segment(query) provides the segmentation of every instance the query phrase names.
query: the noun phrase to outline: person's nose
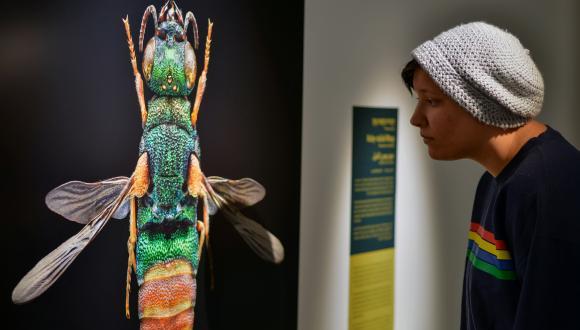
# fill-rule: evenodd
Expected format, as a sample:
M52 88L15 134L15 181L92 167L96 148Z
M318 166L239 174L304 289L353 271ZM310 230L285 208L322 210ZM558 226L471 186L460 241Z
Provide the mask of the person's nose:
M421 128L421 127L425 126L426 120L426 119L422 113L419 108L419 106L417 106L414 111L413 115L411 117L410 121L411 125Z

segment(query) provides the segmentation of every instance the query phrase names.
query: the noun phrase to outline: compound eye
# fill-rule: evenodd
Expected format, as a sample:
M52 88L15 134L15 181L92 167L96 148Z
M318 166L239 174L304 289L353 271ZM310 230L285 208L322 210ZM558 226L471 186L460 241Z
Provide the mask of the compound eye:
M155 38L151 38L147 44L146 48L145 49L143 57L142 68L146 81L149 81L151 79L151 75L154 58L155 46Z
M167 36L167 34L165 30L159 29L156 32L156 37L157 35L160 39L165 40L166 40Z
M188 89L192 89L195 83L196 73L196 62L195 53L193 48L189 42L186 42L185 49L185 71L187 87Z

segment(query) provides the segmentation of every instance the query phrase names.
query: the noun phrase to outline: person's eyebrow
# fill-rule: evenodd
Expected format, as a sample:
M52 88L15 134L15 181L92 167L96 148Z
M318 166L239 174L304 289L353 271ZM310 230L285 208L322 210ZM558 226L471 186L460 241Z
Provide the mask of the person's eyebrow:
M427 93L437 94L441 94L441 92L435 89L423 88L419 89L417 89L416 92Z
M415 91L419 92L434 92L433 90L424 88L422 88Z

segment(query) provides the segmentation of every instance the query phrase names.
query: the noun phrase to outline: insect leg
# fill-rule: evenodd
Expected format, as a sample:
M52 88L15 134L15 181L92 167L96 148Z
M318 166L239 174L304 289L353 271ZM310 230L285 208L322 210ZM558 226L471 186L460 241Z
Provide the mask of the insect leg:
M203 174L201 170L199 160L195 154L190 154L190 160L188 170L187 184L188 192L190 195L196 198L203 194L202 185Z
M208 33L206 39L205 51L204 64L204 68L198 80L198 85L196 94L196 98L194 104L191 116L191 121L193 126L197 125L196 124L198 114L202 99L205 89L207 78L207 73L210 56L211 37L213 24L209 19L208 22Z
M136 271L135 245L137 237L136 218L136 201L135 197L130 197L130 235L127 243L128 253L128 262L126 280L126 316L129 320L130 316L130 307L129 303L131 284L131 280L132 270Z
M188 193L192 196L197 198L201 200L203 207L203 222L205 229L205 233L206 239L209 235L209 224L208 197L203 184L204 176L201 170L199 160L193 153L190 157L190 161L188 171Z
M206 194L204 192L202 196L203 206L203 220L205 227L206 231L205 233L206 239L210 240L209 239L210 225L209 221L208 202L208 198Z
M134 173L134 183L129 193L130 196L138 197L142 197L147 191L149 187L150 180L149 176L148 159L148 155L146 151L139 157Z
M147 112L143 88L143 82L140 73L138 69L134 46L131 35L129 21L128 22L128 15L123 21L125 28L130 54L132 67L135 78L135 85L139 103L141 115L142 125L146 125L145 124L147 117Z
M203 250L203 245L205 241L206 229L202 221L197 221L197 226L196 228L199 234L199 239L198 258L199 262L201 259L201 254Z
M136 197L142 197L147 192L149 185L148 155L145 151L140 157L137 163L133 176L134 182L129 193L130 197L130 235L127 243L128 253L128 261L126 283L126 307L125 312L127 318L130 318L130 309L129 302L132 270L136 270L135 245L137 238L137 231L136 218L137 214Z
M188 187L188 193L192 196L201 200L203 208L203 223L205 231L205 238L208 238L209 234L209 222L208 199L207 194L204 189L203 182L204 175L201 170L199 160L194 154L190 154L190 161L188 169L188 175L187 179Z

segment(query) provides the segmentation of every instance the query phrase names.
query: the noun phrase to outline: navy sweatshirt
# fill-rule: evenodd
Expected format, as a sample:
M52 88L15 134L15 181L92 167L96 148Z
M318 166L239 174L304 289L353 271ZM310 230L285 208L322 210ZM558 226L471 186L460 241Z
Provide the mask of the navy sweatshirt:
M477 188L470 228L463 287L461 329L478 330L507 329L527 330L540 329L580 329L580 152L570 144L555 130L548 128L546 132L528 141L496 178L487 172L481 178Z

